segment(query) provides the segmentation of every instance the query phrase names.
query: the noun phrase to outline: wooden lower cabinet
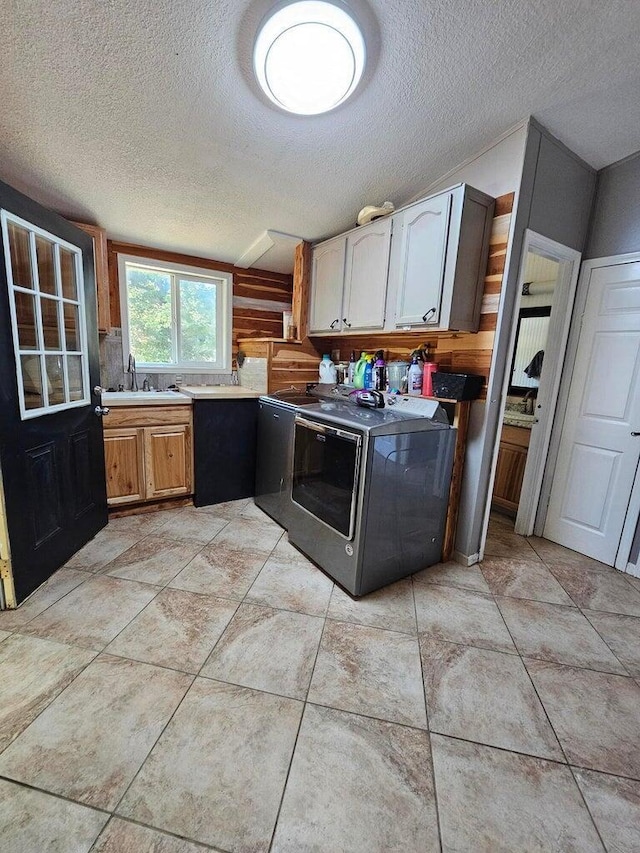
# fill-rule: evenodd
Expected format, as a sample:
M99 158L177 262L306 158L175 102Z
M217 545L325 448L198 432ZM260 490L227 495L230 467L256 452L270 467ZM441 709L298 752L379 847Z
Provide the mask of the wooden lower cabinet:
M103 420L108 506L117 506L193 494L193 454L191 406L181 406L114 407Z
M526 428L513 426L506 424L502 428L492 501L493 505L513 515L517 514L527 457L530 437L530 430Z
M192 481L191 462L192 455L191 442L191 428L187 425L144 428L144 455L146 478L146 499L155 499L165 497L190 494Z

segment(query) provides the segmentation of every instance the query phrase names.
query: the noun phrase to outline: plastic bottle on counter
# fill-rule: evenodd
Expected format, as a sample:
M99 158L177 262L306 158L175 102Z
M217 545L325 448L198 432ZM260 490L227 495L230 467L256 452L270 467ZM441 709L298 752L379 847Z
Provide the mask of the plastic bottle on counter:
M373 357L369 356L367 360L364 372L364 390L371 390L373 387Z
M386 390L386 365L383 356L383 350L376 351L376 359L373 368L373 389L376 390L382 391Z
M408 394L411 396L420 396L422 392L423 368L418 359L417 355L414 355L408 373Z
M351 351L347 372L347 385L354 385L355 370L356 364L356 355L355 351Z
M319 365L319 381L323 384L335 384L337 381L337 372L335 364L332 361L329 354L324 354Z

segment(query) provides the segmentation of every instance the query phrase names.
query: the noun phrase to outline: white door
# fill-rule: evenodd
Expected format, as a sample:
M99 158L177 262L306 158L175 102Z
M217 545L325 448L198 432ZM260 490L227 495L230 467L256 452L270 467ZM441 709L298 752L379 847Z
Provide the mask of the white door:
M439 324L452 194L445 193L409 208L395 218L401 230L401 252L397 318L396 325L430 325L435 326Z
M640 455L640 262L591 268L589 287L549 505L543 537L614 566Z
M342 329L346 331L358 329L379 329L384 327L388 269L391 238L391 219L387 218L373 223L349 235L347 240L343 322Z
M341 237L314 248L312 256L312 273L310 323L310 333L327 332L338 332L340 328L344 275L346 237Z

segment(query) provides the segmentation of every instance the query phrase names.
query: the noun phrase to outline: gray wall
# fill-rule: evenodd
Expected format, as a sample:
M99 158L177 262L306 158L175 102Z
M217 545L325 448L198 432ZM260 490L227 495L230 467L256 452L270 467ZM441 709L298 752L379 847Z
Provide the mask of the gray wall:
M487 403L482 413L483 423L474 425L480 439L476 444L478 451L472 480L465 478L461 500L460 520L456 540L456 550L460 555L471 556L479 552L489 503L493 460L496 453L502 406L503 388L509 353L523 243L526 229L531 229L542 235L579 251L583 251L587 236L596 182L596 172L531 118L525 149L520 186L515 201L511 243L508 250L507 264L500 302L490 381L487 391Z
M640 151L631 157L605 168L599 172L596 197L587 248L585 254L585 258L598 258L640 251Z

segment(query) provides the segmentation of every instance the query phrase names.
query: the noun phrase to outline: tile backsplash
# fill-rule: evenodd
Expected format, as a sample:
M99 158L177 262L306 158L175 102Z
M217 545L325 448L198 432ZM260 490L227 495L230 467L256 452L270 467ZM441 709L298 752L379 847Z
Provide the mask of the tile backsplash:
M130 376L124 371L121 329L113 328L110 333L100 338L100 366L101 384L106 388L117 389L121 383L127 391L130 387ZM141 390L144 379L148 378L150 385L155 388L166 389L169 385L176 384L176 376L182 376L182 385L223 384L232 384L232 378L230 374L201 374L181 372L177 373L147 373L141 369L137 371L138 385Z

